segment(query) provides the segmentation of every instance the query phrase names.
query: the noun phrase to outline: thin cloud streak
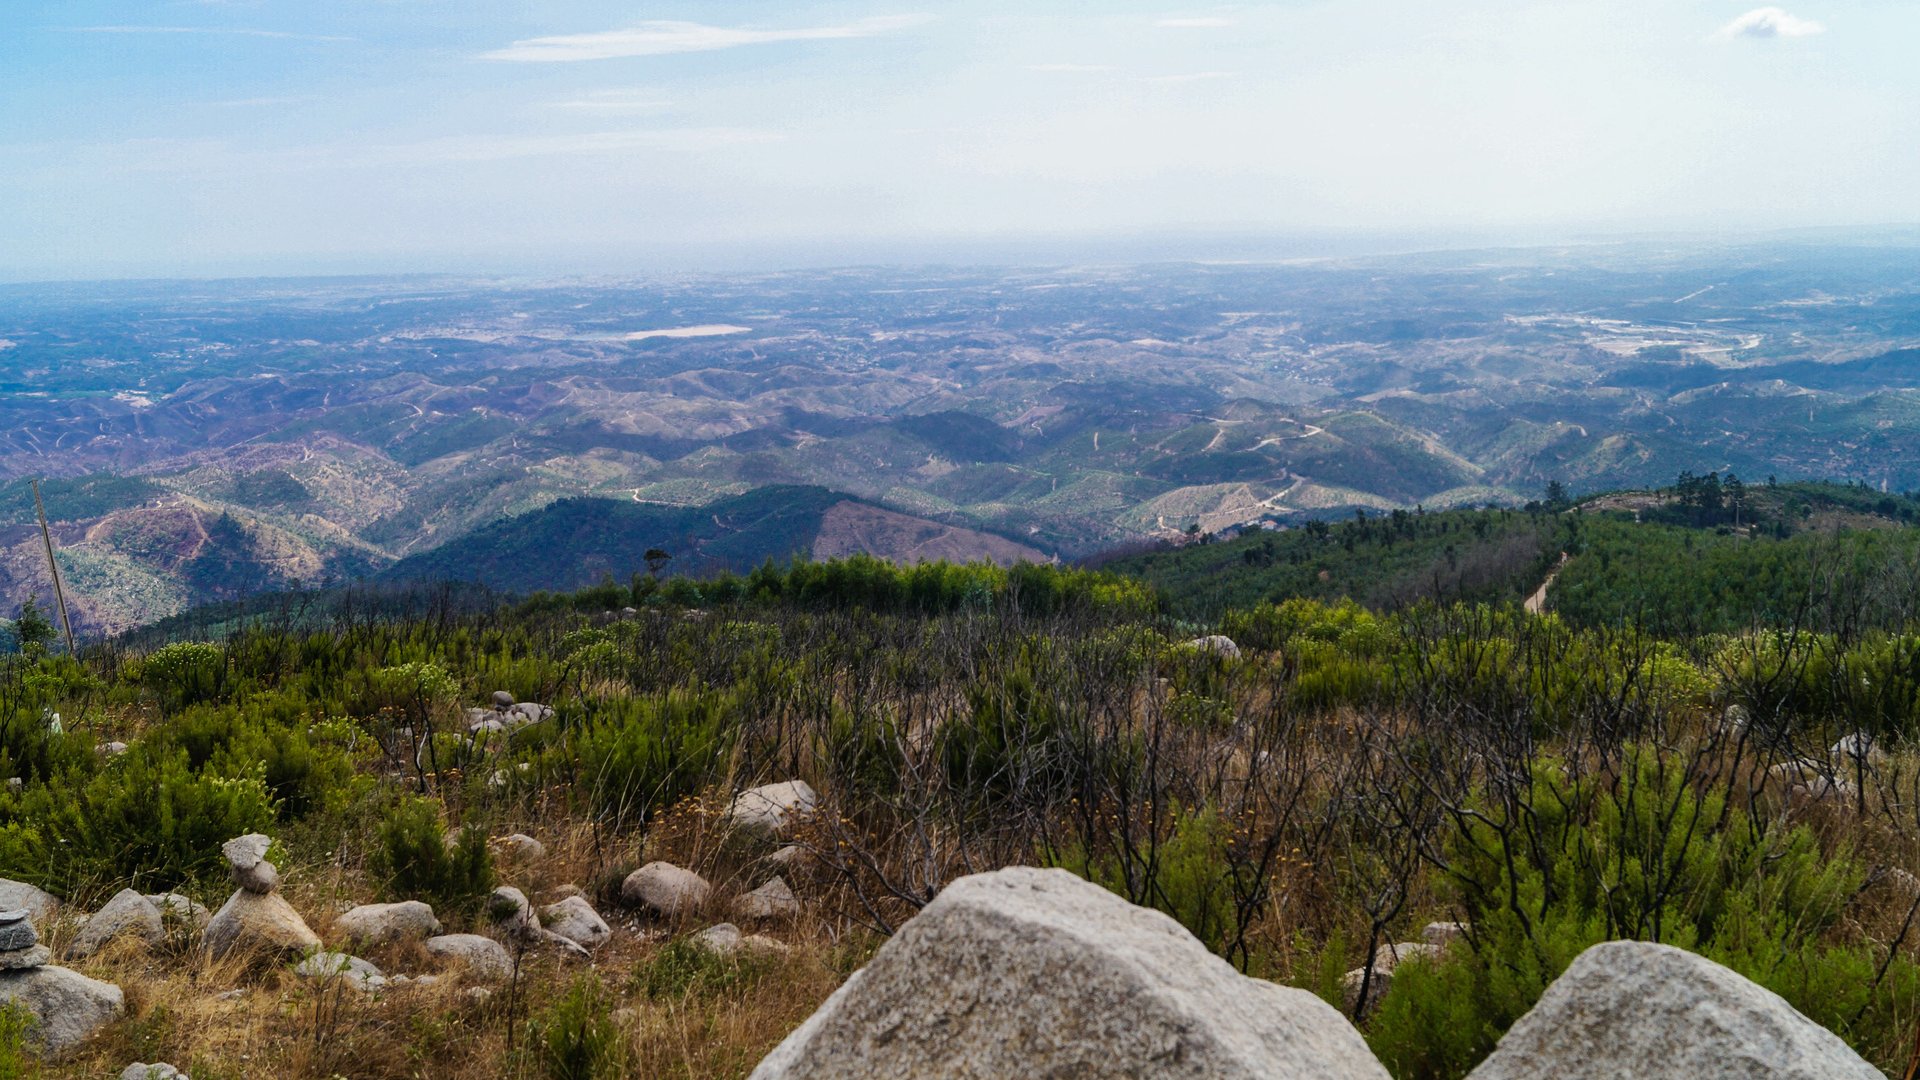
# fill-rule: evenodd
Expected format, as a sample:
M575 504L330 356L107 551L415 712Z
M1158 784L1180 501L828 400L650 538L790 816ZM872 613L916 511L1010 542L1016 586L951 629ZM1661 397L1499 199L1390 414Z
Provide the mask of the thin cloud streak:
M1200 72L1181 73L1142 77L1142 82L1159 84L1177 84L1228 79L1235 77L1238 73L1230 71L1204 71Z
M1160 28L1183 29L1219 29L1230 28L1236 25L1235 20L1222 17L1169 17L1157 20L1154 25Z
M1046 63L1030 65L1025 70L1038 73L1082 74L1103 73L1114 71L1112 65L1068 63Z
M799 41L839 40L880 36L919 26L933 20L929 15L873 16L837 25L780 29L755 29L720 27L684 21L647 21L634 28L591 33L539 37L517 41L508 46L480 54L482 59L515 62L576 62L722 50L746 46Z
M550 102L549 107L562 110L601 113L627 113L648 112L671 107L675 103L652 92L640 90L607 90L594 92L578 98Z

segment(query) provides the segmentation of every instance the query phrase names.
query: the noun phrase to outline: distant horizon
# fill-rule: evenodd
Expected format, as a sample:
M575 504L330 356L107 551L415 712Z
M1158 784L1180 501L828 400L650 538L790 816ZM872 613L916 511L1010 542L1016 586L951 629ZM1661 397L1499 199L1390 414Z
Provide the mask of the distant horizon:
M1672 245L1689 250L1734 249L1769 245L1920 248L1920 220L1861 226L1797 226L1747 230L1380 230L1348 229L1077 235L853 242L826 240L775 245L709 245L671 248L622 259L610 252L556 253L487 262L459 257L346 255L166 271L157 267L86 274L38 276L0 266L0 286L52 286L102 283L499 278L543 281L705 274L757 274L873 268L908 270L1233 263L1256 265L1488 253L1517 253Z

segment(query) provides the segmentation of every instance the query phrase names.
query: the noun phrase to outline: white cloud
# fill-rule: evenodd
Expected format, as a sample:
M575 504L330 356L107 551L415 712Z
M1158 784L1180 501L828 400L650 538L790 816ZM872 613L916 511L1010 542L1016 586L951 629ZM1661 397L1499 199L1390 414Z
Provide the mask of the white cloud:
M1229 28L1237 25L1234 20L1222 17L1168 17L1157 20L1155 26L1162 28L1185 29L1216 29Z
M1237 73L1229 71L1199 71L1201 72L1179 73L1144 77L1142 81L1150 83L1165 84L1177 84L1220 80L1233 78Z
M1115 69L1109 65L1069 63L1047 63L1028 66L1026 70L1039 73L1086 74L1110 72Z
M754 29L719 27L683 21L648 21L630 29L526 39L480 55L486 59L523 62L570 62L720 50L744 46L794 41L827 40L873 37L928 23L932 16L919 15L875 16L837 25L783 29Z
M330 35L317 35L249 28L129 25L98 25L54 28L60 32L94 34L139 35L198 35L231 36L310 41L341 42L358 40L350 37Z
M1797 17L1778 7L1769 6L1756 9L1738 17L1719 30L1714 36L1719 40L1730 40L1743 37L1768 39L1806 37L1825 33L1826 27L1819 22Z
M605 114L649 112L669 107L674 103L659 96L657 92L640 89L612 89L592 92L578 98L552 102L550 107L567 110Z

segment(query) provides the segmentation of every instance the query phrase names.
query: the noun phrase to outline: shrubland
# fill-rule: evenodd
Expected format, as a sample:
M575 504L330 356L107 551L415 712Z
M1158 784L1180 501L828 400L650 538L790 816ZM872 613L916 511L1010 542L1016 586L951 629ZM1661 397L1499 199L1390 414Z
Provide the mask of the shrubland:
M1018 863L1058 865L1174 918L1243 971L1318 991L1353 1016L1399 1078L1460 1077L1584 947L1616 936L1664 941L1702 953L1770 988L1893 1074L1908 1067L1920 1030L1920 805L1920 629L1886 615L1911 602L1891 573L1810 600L1807 611L1873 610L1873 618L1776 620L1698 633L1521 611L1511 598L1410 597L1393 605L1298 597L1233 605L1205 625L1169 617L1169 596L1117 574L1039 567L892 566L858 558L700 581L651 577L518 603L254 618L211 640L14 655L0 664L0 765L21 782L0 794L0 876L36 883L88 911L126 884L221 902L220 842L251 830L273 835L287 893L318 930L349 902L427 899L448 929L491 932L486 890L505 882L540 899L575 885L616 927L589 965L529 954L512 990L476 1002L452 984L365 996L211 958L191 946L109 949L77 966L129 989L130 1015L46 1074L99 1076L134 1060L170 1060L196 1076L740 1076L955 876ZM803 779L821 795L782 863L803 914L764 928L785 951L718 955L691 935L727 915L723 898L766 879L770 843L726 827L725 808L743 787ZM697 870L717 886L705 910L659 921L620 906L620 880L654 859ZM1342 980L1434 921L1463 923L1462 940L1352 994ZM466 711L497 691L553 707L551 719L493 736L469 737ZM486 842L516 832L539 838L547 852L528 864ZM402 968L421 959L399 945L378 957Z

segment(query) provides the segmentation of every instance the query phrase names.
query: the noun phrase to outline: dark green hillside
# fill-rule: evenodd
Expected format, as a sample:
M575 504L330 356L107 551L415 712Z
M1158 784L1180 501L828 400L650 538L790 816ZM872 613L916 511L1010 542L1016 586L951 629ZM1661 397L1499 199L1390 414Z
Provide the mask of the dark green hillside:
M1391 607L1427 598L1517 602L1538 585L1567 542L1568 522L1553 515L1509 510L1467 510L1439 513L1397 512L1336 523L1316 522L1281 532L1256 532L1225 542L1199 543L1124 557L1104 564L1106 569L1140 578L1160 592L1170 613L1187 618L1216 618L1224 609L1300 597L1330 601L1349 597L1371 606Z
M658 548L673 556L668 573L705 574L749 569L770 558L779 562L808 555L825 510L848 497L819 487L783 486L764 488L696 508L589 498L562 499L541 509L483 527L432 550L403 559L381 575L387 581L432 580L479 581L507 593L583 586L610 574L622 580L645 567L647 551Z
M163 490L145 477L131 476L96 475L87 477L47 479L41 483L41 493L50 518L55 521L75 521L96 518L116 510L139 505ZM36 515L32 486L29 480L16 480L0 486L0 523L23 524L33 522Z

